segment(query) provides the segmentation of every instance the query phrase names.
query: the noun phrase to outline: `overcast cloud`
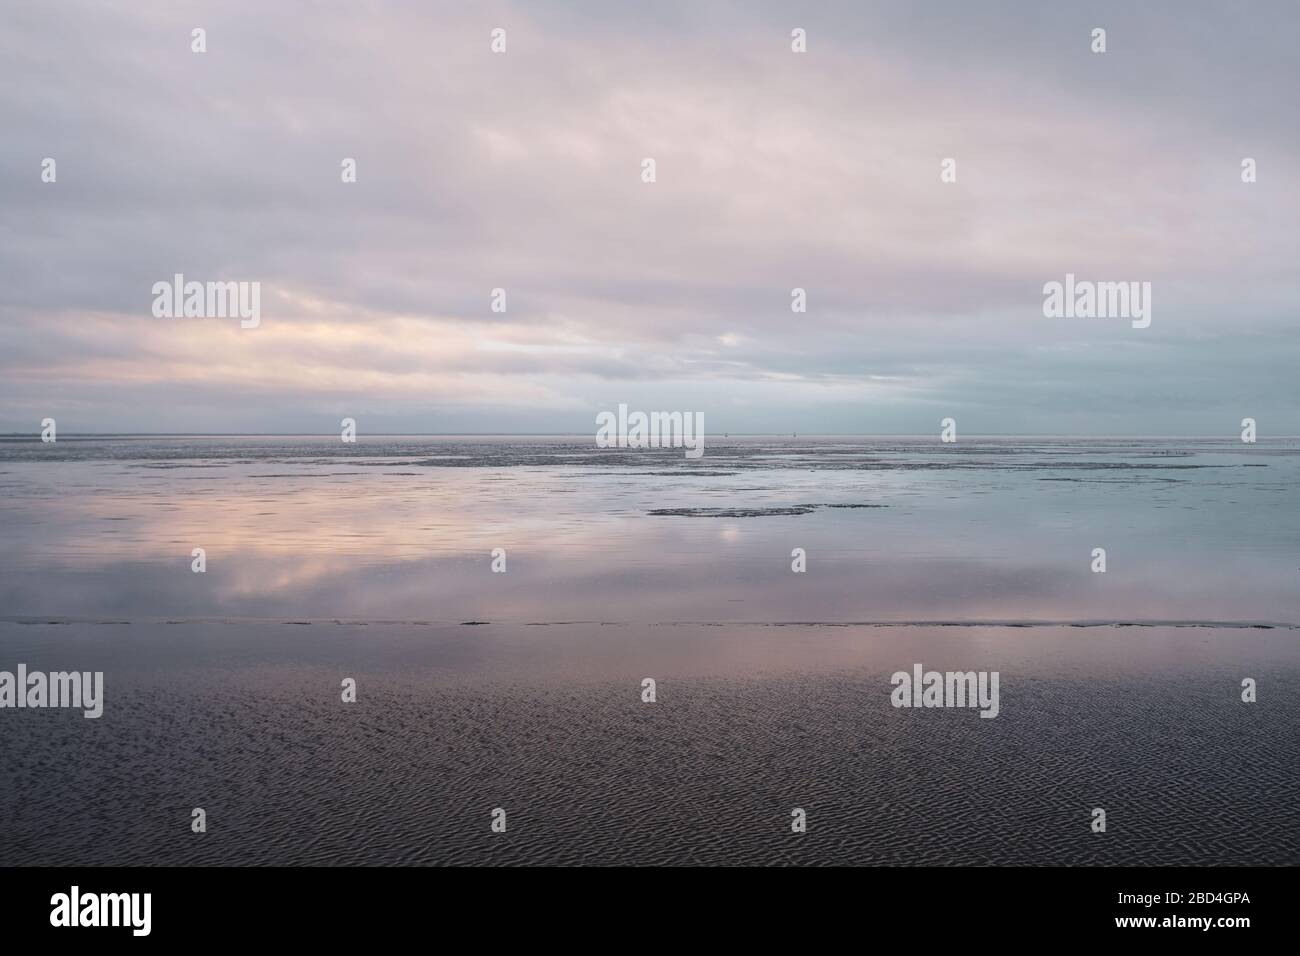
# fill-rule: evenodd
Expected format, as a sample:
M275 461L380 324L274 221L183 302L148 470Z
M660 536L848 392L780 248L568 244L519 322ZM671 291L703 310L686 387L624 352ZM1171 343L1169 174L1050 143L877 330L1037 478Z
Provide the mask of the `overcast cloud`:
M586 432L602 408L702 410L710 432L936 433L942 416L969 433L1235 434L1242 417L1256 417L1262 435L1300 434L1298 306L1300 7L1293 3L658 2L654 3L72 3L52 0L0 10L0 430L34 433L52 415L63 433L82 431L331 432L346 414L365 432ZM261 281L262 324L154 318L151 285L180 272L189 279ZM1126 319L1044 319L1042 285L1069 272L1086 279L1152 283L1152 326L1135 330ZM791 314L790 289L807 289L808 314ZM491 28L508 31L506 54L489 52ZM357 159L358 183L340 183L342 158ZM807 29L808 53L790 52L792 28ZM1108 53L1089 51L1092 28L1106 28ZM958 182L940 183L942 158L957 159ZM208 53L190 52L191 28L206 29ZM1258 183L1241 183L1242 158L1257 159ZM641 183L641 158L656 158L657 183ZM508 290L506 315L489 310L494 287ZM57 159L57 183L41 183L42 158Z

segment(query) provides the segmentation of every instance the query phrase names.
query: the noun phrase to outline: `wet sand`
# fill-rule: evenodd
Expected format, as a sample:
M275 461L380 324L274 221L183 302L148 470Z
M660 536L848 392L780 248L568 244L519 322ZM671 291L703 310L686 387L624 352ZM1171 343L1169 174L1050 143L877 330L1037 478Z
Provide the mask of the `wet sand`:
M105 670L105 713L96 721L71 711L7 711L0 757L0 859L9 864L518 864L522 863L1295 864L1300 861L1300 808L1294 798L1294 768L1300 764L1300 656L1294 631L1220 628L917 627L350 624L230 621L223 623L0 623L7 664ZM889 674L917 662L939 669L992 669L1001 672L1000 715L987 720L971 709L904 710L889 705ZM1243 675L1259 681L1258 703L1239 700ZM357 678L357 703L340 701L341 677ZM1091 834L1089 811L1106 808L1108 832ZM190 810L207 810L208 833L190 833ZM808 833L790 833L793 807L808 811ZM641 703L643 677L657 678L658 701ZM507 810L507 833L492 834L490 812Z
M1300 628L1300 440L967 439L745 438L711 442L704 460L592 448L590 438L368 438L351 447L325 437L214 437L0 440L0 669L104 671L104 717L90 721L73 711L0 710L0 863L824 863L1243 864L1300 862ZM891 673L924 669L1000 673L999 712L891 707ZM208 811L208 833L190 832L192 808ZM808 811L808 833L790 832L794 807ZM1107 833L1090 832L1092 808L1107 810ZM340 701L343 677L357 679L357 703ZM492 834L490 812L506 809L507 832ZM1258 702L1240 700L1245 677L1258 681ZM1108 549L1107 573L1092 572L1095 547ZM645 677L657 680L657 702L640 701ZM495 548L508 552L508 573L493 572ZM194 547L206 549L205 573L192 572ZM806 551L807 572L792 572L793 549Z

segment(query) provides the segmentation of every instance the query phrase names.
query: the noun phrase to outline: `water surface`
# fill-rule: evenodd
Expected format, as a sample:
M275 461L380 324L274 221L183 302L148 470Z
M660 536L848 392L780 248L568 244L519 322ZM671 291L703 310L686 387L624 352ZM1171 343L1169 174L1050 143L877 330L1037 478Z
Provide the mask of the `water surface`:
M1300 694L1298 443L1164 440L977 440L806 438L712 439L700 461L672 452L598 451L587 438L370 438L350 446L317 437L0 440L0 668L103 670L106 704L99 721L70 711L0 710L0 862L258 864L678 863L1085 864L1104 863L1300 863ZM1001 714L891 708L889 676L918 662L939 670L998 670ZM808 834L790 833L791 808L808 811ZM209 833L190 833L191 809L208 811ZM1091 808L1107 809L1108 832L1089 830ZM507 834L489 830L494 807L508 810ZM341 703L342 678L357 680L358 702ZM807 573L791 573L791 549L807 551ZM192 548L206 549L207 573L191 572ZM1241 680L1258 682L1258 702L1242 703ZM1095 547L1107 549L1107 573L1091 572ZM657 680L657 702L641 702L643 678ZM506 549L507 573L491 572L494 548Z

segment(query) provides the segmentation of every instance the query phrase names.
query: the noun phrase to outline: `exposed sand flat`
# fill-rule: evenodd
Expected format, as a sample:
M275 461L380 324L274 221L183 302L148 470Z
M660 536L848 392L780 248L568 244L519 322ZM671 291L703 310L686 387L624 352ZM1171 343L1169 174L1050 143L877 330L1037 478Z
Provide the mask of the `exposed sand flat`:
M795 863L1300 863L1300 808L1294 799L1294 768L1300 761L1300 648L1289 632L1217 628L1114 630L975 628L738 625L650 627L369 624L302 627L231 623L0 625L0 661L105 669L105 716L93 722L67 712L6 712L0 760L0 855L9 863ZM969 710L898 711L889 704L889 673L915 662L946 669L997 669L1001 674L1001 713L988 721ZM808 810L809 833L793 838L787 821L793 806ZM1109 832L1090 834L1088 811L1107 808ZM189 833L190 809L207 809L209 833ZM1240 702L1240 677L1258 680L1259 703ZM491 835L489 812L507 808L508 834ZM357 679L358 703L340 702L341 677ZM657 678L658 701L641 703L640 680Z

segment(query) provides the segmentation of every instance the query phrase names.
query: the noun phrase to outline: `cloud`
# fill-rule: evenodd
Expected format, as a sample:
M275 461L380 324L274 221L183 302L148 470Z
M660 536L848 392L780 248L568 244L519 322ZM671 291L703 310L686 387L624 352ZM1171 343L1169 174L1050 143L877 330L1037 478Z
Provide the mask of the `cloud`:
M1285 92L1300 84L1289 40L1300 16L1289 4L1101 4L1078 10L1030 4L668 3L615 9L603 4L314 4L309 11L253 3L67 4L16 9L0 39L0 428L28 431L47 413L69 430L331 430L336 410L362 404L391 430L587 430L596 410L622 401L705 410L718 430L930 430L935 406L993 431L1220 432L1223 418L1251 414L1280 431L1300 431L1300 402L1283 383L1296 358L1285 334L1296 318L1297 133ZM262 282L263 327L243 332L217 321L155 320L149 312L151 284L180 271L190 278ZM1153 327L1041 317L1042 286L1070 271L1089 278L1153 282ZM495 25L508 29L509 53L492 55L487 38ZM809 53L789 52L791 27L808 29ZM1259 183L1240 183L1241 157L1258 159ZM1091 54L1089 32L1107 27L1109 53ZM208 53L189 52L191 27L208 30ZM42 157L58 159L58 183L39 182ZM807 289L808 314L790 313L790 289ZM342 158L357 159L358 183L339 182ZM939 182L942 158L957 159L958 182ZM658 182L640 182L640 161L656 158ZM508 313L490 311L492 289L507 289Z

